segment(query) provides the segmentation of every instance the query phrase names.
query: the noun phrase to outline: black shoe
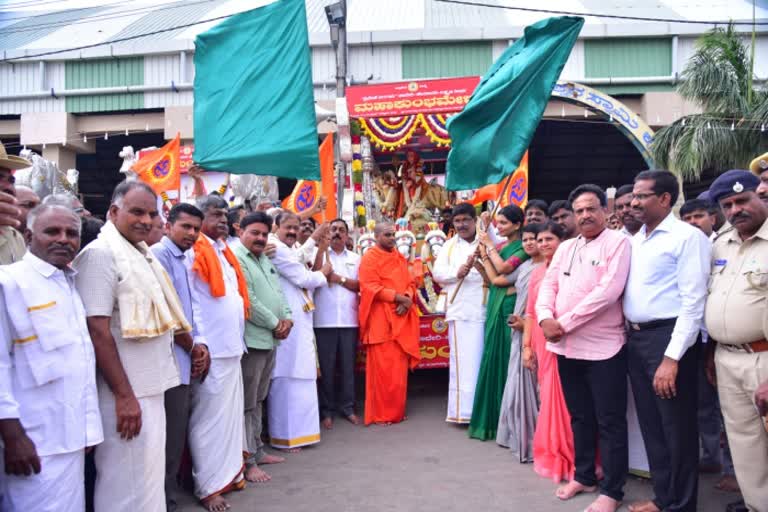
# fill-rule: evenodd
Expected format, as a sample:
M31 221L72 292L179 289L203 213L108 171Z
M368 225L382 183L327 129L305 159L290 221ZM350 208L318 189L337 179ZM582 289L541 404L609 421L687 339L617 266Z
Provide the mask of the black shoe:
M726 512L749 512L749 510L746 506L744 500L740 500L731 503L726 506Z

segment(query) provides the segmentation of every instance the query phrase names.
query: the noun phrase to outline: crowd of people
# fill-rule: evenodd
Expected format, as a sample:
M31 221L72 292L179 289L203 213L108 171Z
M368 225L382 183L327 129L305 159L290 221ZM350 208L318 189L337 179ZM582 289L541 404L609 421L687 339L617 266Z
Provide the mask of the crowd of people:
M86 453L91 451L96 473L92 499L95 511L174 510L177 506L183 452L188 446L195 497L211 512L231 508L225 494L271 478L263 466L284 462L282 455L320 442L322 429L332 429L339 418L354 424L391 424L405 420L408 373L420 362L419 323L415 300L421 278L395 246L396 226L384 221L374 227L375 244L360 255L351 248L349 225L340 217L324 223L280 209L234 207L217 193L173 206L161 223L156 193L141 181L124 181L115 188L105 223L94 220L75 198L53 195L42 201L13 184L13 170L29 165L22 159L0 154L0 340L0 433L4 448L0 510L83 511L86 506ZM631 512L697 511L699 470L724 472L720 485L741 490L744 510L768 512L768 256L768 169L723 172L702 197L687 201L675 216L680 184L670 171L644 171L610 198L596 185L579 185L568 198L548 204L532 198L524 210L513 205L480 214L468 203L443 213L442 228L453 233L439 252L431 273L445 296L450 352L446 421L466 425L471 438L496 441L557 485L554 499L568 500L580 493L598 493L589 512L616 511L621 505L628 468L628 401L634 403L649 464L654 498L630 505ZM354 372L360 343L364 348L366 370L364 418L357 416Z

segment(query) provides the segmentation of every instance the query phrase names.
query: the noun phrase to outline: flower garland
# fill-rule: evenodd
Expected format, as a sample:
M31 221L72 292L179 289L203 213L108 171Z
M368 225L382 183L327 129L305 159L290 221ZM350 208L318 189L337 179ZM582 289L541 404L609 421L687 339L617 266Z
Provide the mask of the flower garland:
M437 144L437 147L446 146L450 146L451 142L447 127L447 120L453 114L419 114L419 119L427 135L433 143Z
M438 297L441 288L435 284L430 273L425 273L423 287L419 289L416 296L421 315L428 314L435 314Z
M447 120L452 114L420 114L408 116L359 119L360 130L380 149L392 151L406 144L417 128L422 127L431 141L439 147L450 146L451 140L447 128Z
M362 191L355 191L354 194L354 207L355 227L362 228L366 227L367 221L366 210Z
M350 124L350 130L353 158L351 165L352 175L351 179L354 193L353 200L353 218L355 226L362 229L366 226L367 218L363 194L363 157L361 153L361 123L354 120Z
M418 115L397 117L360 119L360 125L364 133L377 147L385 150L392 151L406 144L418 127Z

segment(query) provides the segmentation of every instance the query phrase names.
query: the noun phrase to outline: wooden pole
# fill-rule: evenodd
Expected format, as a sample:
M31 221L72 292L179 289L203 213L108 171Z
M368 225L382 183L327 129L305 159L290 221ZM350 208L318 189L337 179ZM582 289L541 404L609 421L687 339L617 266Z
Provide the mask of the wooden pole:
M506 179L503 187L501 192L491 213L491 222L500 206L501 200L505 195L514 173L512 173ZM454 301L458 293L461 288L465 278L461 278L458 282L452 294L450 299L449 304L453 304ZM483 231L487 230L487 226L483 227ZM473 263L474 265L474 258Z

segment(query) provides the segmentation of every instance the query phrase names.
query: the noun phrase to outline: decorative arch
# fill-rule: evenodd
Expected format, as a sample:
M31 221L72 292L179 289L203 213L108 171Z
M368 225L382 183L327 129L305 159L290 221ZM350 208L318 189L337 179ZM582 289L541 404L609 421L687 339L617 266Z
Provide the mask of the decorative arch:
M616 99L591 87L578 83L559 81L553 89L552 96L569 103L581 105L591 110L600 112L609 118L617 127L633 144L639 151L649 168L654 167L649 148L654 136L654 131L639 117L635 114L625 105Z

